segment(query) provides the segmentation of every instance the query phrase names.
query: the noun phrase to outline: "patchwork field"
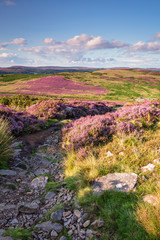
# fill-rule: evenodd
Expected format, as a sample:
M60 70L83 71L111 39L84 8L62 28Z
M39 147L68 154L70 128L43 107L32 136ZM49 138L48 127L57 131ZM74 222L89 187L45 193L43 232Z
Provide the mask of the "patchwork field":
M119 101L133 101L138 98L150 98L148 99L158 98L160 95L160 72L151 71L147 70L131 69L115 69L111 70L104 70L92 72L82 72L64 73L60 73L56 75L45 76L27 75L19 74L21 75L0 75L0 94L16 94L21 93L39 95L46 95L56 97L64 97L80 99L104 100Z

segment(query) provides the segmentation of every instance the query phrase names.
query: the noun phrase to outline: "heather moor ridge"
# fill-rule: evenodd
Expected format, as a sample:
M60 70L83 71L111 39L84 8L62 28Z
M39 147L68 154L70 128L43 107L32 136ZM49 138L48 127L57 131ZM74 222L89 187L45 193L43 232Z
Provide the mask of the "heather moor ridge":
M16 239L33 240L39 239L78 240L83 239L156 240L160 239L160 188L159 184L160 174L160 71L145 69L129 69L125 68L115 69L86 69L69 72L61 70L57 73L33 74L22 73L20 68L16 66L16 73L8 73L4 72L0 74L0 198L0 239Z

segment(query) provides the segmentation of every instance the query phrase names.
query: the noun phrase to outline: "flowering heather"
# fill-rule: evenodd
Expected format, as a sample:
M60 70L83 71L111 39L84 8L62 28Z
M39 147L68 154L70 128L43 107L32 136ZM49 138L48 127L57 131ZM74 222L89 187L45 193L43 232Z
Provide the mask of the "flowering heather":
M71 80L66 80L64 77L60 76L48 76L50 77L45 77L35 80L29 81L25 83L22 84L22 88L20 84L19 85L17 93L38 94L46 95L59 94L105 94L107 93L105 89L101 87L96 87L89 85L85 85L82 83L75 82Z
M23 112L17 112L11 109L6 107L6 106L0 104L0 119L2 116L4 120L5 119L9 122L11 130L12 133L17 136L19 135L28 128L33 131L34 130L38 127L42 127L44 125L44 121L42 120L38 120L35 116L31 115L26 112L22 111Z
M85 146L86 145L95 145L99 143L100 142L107 142L109 138L113 133L115 129L115 124L114 117L110 114L105 114L107 115L103 115L91 116L83 117L69 124L65 127L63 129L63 134L65 135L64 140L64 146L67 147L77 149Z
M45 119L55 119L53 118L60 119L72 118L74 119L79 118L83 116L91 115L104 114L107 112L111 111L111 108L106 106L104 103L100 102L96 102L78 101L68 101L58 100L52 101L54 100L47 100L49 101L44 101L40 102L29 107L28 106L26 111L29 113Z
M112 113L107 113L104 115L91 116L83 117L69 124L63 128L64 142L64 147L78 149L83 147L87 145L96 145L102 142L108 142L109 138L114 134L118 132L123 132L127 134L130 133L142 133L147 128L152 126L160 120L160 103L157 101L151 102L147 101L149 102L140 103L133 105L125 106L116 112Z

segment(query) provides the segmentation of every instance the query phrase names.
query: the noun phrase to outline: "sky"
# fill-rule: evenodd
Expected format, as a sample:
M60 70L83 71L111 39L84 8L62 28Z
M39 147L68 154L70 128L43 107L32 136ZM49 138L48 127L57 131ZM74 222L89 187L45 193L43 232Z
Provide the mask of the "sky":
M4 67L20 65L27 66L64 66L68 67L73 66L106 68L119 67L160 68L160 1L158 0L63 0L0 0L0 67Z

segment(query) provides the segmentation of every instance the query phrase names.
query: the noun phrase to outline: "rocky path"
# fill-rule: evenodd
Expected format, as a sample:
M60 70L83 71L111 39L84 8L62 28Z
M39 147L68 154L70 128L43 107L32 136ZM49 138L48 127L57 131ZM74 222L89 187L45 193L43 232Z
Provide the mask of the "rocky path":
M90 217L77 202L73 192L68 189L67 188L64 182L63 167L63 153L61 147L61 132L58 126L56 126L48 130L34 134L28 135L14 143L15 154L10 165L10 170L0 170L0 240L11 240L11 237L2 237L4 230L20 227L24 229L29 229L32 235L31 239L47 240L48 239L57 239L64 240L71 239L75 240L86 239L94 239L98 238L98 234L94 229L94 227L103 227L103 221L99 220L91 221Z

